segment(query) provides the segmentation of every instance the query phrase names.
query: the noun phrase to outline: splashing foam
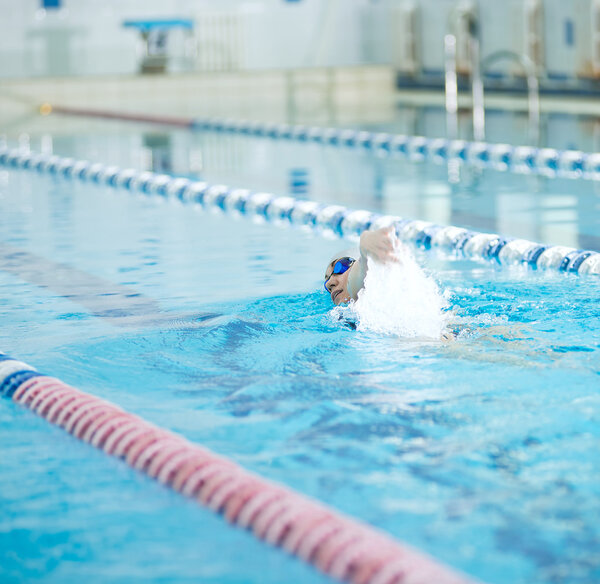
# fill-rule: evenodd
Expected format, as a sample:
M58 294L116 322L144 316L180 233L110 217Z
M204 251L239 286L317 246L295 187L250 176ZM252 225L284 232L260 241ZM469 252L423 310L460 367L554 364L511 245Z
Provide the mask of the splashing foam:
M347 305L334 308L334 316L351 319L357 321L357 329L409 338L440 339L447 323L447 316L444 311L447 303L434 280L423 271L408 248L403 245L399 245L396 252L400 262L381 264L368 259L368 268L364 286L358 295L358 299Z

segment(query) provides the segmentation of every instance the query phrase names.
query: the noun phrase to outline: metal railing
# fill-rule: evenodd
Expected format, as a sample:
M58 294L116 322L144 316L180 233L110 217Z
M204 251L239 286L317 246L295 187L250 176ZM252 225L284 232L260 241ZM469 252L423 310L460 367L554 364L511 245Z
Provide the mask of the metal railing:
M457 62L458 31L461 27L469 36L467 46L468 70L470 74L472 102L473 134L475 141L485 141L485 117L483 73L499 60L510 60L519 64L523 69L527 79L528 97L529 137L530 144L537 145L539 141L540 114L539 85L535 63L526 55L507 50L496 51L481 61L480 56L480 48L478 24L474 11L460 5L451 15L448 26L449 31L444 38L445 68L445 100L447 135L450 140L458 137L458 85Z
M529 135L529 139L532 145L537 145L539 141L540 115L539 83L537 75L535 63L525 54L521 54L508 50L500 50L489 55L481 62L480 69L483 73L492 65L501 60L510 60L519 63L524 71L527 79L528 99ZM485 119L483 95L483 82L475 98L475 86L473 89L473 109L478 111L477 115L480 125L474 127L474 136L476 140L485 140ZM474 112L474 122L476 117Z

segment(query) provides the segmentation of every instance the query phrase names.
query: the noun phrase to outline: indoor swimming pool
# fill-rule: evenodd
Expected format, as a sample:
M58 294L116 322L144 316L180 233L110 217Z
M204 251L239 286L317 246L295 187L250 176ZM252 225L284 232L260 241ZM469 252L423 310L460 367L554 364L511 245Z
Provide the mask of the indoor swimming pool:
M121 407L209 449L270 480L277 481L386 532L476 580L493 584L590 583L599 580L600 447L600 278L511 266L415 248L416 259L436 283L445 304L445 321L455 338L450 342L374 331L334 311L321 279L329 257L349 244L328 233L211 209L173 197L149 195L31 170L0 167L0 349L45 373ZM0 530L1 581L94 582L99 573L115 582L330 582L326 575L230 526L220 517L71 436L9 400L1 400L0 427L2 454ZM105 121L49 117L9 139L9 144L57 155L351 207L582 249L600 250L598 183L594 181L505 173L492 170L415 162L383 154L305 143ZM548 136L548 146L593 150L587 136L564 136ZM434 137L444 120L438 110L424 113L420 130ZM499 140L511 142L510 117L499 116L489 124Z

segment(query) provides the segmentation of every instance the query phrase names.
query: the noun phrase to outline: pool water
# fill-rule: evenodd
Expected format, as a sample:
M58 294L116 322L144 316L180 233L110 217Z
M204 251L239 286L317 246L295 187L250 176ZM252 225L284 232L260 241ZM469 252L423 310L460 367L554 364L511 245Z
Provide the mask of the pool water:
M476 578L492 583L589 583L599 580L600 465L597 454L600 443L600 281L596 278L506 268L417 252L417 260L436 282L448 302L449 325L457 334L455 341L423 340L354 328L338 317L321 285L326 259L348 244L297 228L282 228L168 201L20 171L0 175L0 349L74 386L104 398L260 473L368 522ZM1 581L182 582L325 582L314 570L230 527L218 517L74 439L9 401L1 404L0 575ZM356 156L358 167L401 164L388 188L359 202L356 187L334 194L335 179L322 178L330 187L317 190L319 165L307 163L305 145L287 145L291 156L310 169L309 197L326 197L356 207L407 213L418 199L393 195L421 188L443 200L444 168ZM211 180L255 188L282 193L290 186L278 158L270 175L249 177L240 171L270 165L205 162L222 151L208 142L189 145L181 132L172 133L187 161L203 153L203 168L172 168L174 174L200 174ZM53 141L58 154L140 167L140 135L128 129L94 141L80 135ZM538 232L571 238L595 237L596 216L562 230L551 223L537 223ZM527 191L529 178L485 173L481 180L513 194ZM328 150L329 168L361 177L350 161L350 153ZM276 146L257 139L242 146L257 157L275 152ZM553 183L535 196L538 203L552 199L563 186ZM481 202L479 221L508 217ZM593 196L593 185L569 181L585 201ZM462 183L466 199L480 196ZM513 229L531 230L533 224L525 220Z

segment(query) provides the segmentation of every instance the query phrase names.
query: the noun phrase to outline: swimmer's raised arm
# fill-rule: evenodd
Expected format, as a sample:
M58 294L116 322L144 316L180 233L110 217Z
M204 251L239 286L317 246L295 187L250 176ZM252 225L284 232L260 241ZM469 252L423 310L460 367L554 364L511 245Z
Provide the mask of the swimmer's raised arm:
M457 336L448 326L451 313L447 311L447 304L434 281L420 267L411 253L398 239L394 227L363 232L360 238L359 249L348 250L334 255L325 270L325 288L336 305L358 300L352 313L362 322L367 322L377 330L400 331L403 336L445 341L453 341ZM359 293L363 289L369 270L373 281L367 285L373 288L359 298ZM380 270L377 264L386 267ZM378 305L382 308L381 313L377 309Z
M395 233L395 228L392 226L376 230L363 232L360 237L360 256L351 269L349 274L347 286L348 292L352 299L356 299L359 291L363 288L368 266L368 257L378 263L397 263L401 261L396 253L399 241Z

